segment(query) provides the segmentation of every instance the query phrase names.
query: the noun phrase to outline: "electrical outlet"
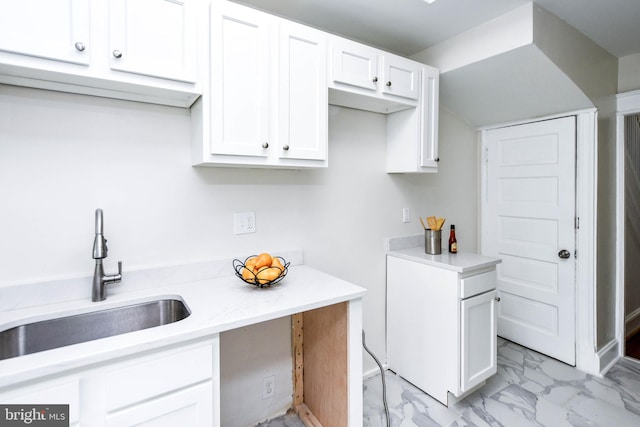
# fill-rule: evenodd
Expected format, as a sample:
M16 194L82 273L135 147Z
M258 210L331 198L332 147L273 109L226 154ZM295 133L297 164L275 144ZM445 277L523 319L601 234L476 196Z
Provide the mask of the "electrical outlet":
M234 234L241 234L254 233L256 232L255 213L253 212L242 212L234 214Z
M402 213L402 217L403 223L409 223L411 219L410 216L410 208L403 208Z
M262 395L262 399L265 400L273 397L274 396L275 388L275 376L271 375L273 376L265 377L263 380Z

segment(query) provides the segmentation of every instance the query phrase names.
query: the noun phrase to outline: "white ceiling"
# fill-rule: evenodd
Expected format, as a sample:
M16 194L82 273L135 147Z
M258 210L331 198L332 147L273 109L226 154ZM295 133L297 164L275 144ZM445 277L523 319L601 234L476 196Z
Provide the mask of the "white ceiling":
M319 28L387 50L408 56L412 55L490 19L505 13L529 2L529 0L437 0L431 4L418 0L234 0L286 18ZM612 54L618 57L640 52L640 0L536 0L537 4L569 23Z

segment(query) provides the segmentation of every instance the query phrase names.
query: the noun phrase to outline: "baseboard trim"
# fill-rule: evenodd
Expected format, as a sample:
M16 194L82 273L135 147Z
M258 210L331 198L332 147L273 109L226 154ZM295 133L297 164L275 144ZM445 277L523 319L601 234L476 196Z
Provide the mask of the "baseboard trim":
M629 338L631 336L639 330L640 330L640 307L636 309L636 310L625 317L625 330L624 332L625 338Z
M620 348L620 343L615 339L613 339L599 350L596 355L598 362L598 368L600 376L604 376L615 364L620 358L621 353Z
M363 381L368 379L379 374L380 373L380 369L376 366L376 367L371 369L364 372L363 373ZM388 366L386 364L382 364L382 367L385 372L388 370Z

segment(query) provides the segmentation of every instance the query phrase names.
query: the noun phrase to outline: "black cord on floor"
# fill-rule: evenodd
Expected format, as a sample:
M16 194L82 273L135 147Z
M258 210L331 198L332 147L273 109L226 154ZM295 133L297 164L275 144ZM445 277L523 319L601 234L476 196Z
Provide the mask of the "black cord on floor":
M374 360L377 364L379 368L381 375L383 391L383 403L385 411L387 422L387 427L391 426L389 411L386 396L386 385L385 374L383 368L381 364L374 354L367 348L365 341L365 333L362 329L362 343L364 348L367 352Z

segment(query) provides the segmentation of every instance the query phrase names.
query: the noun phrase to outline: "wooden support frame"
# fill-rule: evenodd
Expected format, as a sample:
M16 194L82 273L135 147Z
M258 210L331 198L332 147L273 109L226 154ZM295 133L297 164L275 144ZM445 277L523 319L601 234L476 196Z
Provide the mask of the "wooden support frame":
M293 406L301 420L309 427L331 426L336 427L347 426L349 418L349 348L348 344L349 326L349 304L345 302L293 315L292 320L292 332L294 396Z

